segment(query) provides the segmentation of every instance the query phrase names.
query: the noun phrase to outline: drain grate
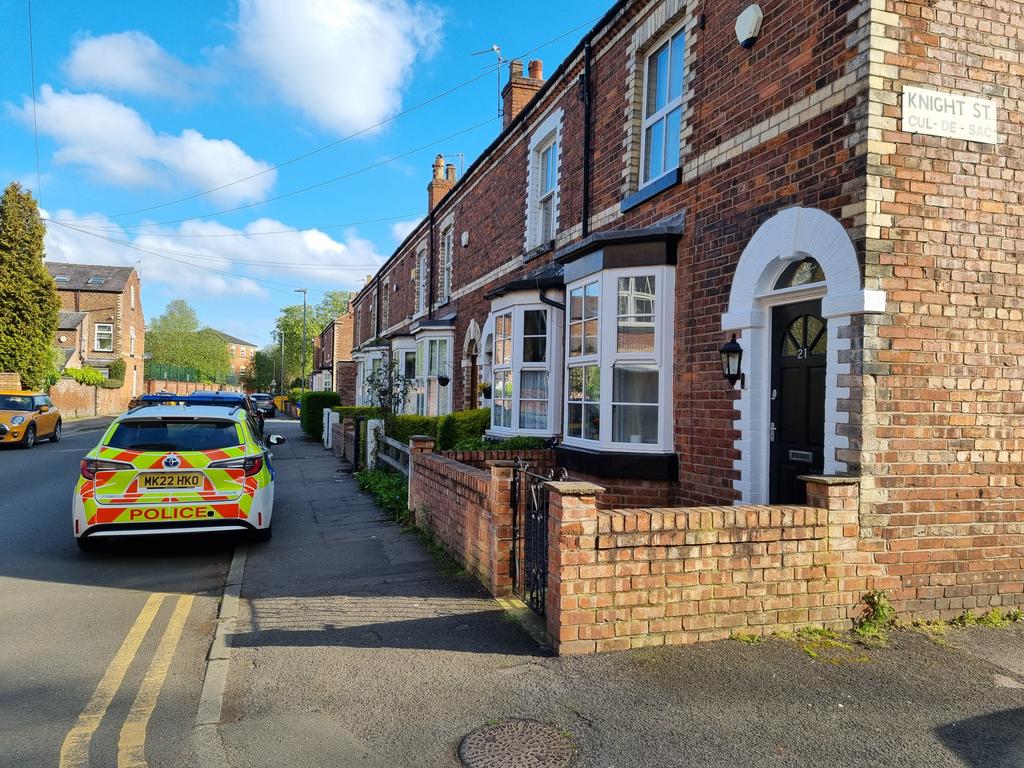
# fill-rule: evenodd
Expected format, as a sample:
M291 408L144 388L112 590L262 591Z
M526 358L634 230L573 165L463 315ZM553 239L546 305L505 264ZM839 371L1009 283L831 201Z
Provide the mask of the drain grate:
M466 736L459 747L459 757L466 768L564 768L569 765L572 755L572 745L568 738L557 729L547 724L526 720L513 720L482 728Z

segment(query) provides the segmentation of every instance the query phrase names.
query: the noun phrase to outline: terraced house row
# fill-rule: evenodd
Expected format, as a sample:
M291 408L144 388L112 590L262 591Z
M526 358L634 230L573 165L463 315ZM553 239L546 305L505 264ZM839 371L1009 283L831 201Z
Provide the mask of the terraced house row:
M540 61L512 62L504 92L504 129L460 179L439 155L428 187L429 213L354 299L355 349L359 377L392 358L415 383L406 410L429 415L488 405L493 435L539 435L558 441L553 460L574 478L598 483L597 508L713 508L740 505L769 510L807 504L806 477L817 477L811 501L839 486L856 513L838 534L855 555L844 560L846 583L831 587L843 599L873 585L892 589L902 610L931 614L1024 601L1024 205L1023 8L1019 0L620 0L545 80Z

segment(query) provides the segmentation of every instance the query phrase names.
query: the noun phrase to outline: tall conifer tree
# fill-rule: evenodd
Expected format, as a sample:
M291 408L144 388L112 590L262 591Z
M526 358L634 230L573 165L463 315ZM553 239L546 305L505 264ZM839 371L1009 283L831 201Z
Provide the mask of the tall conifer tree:
M30 192L22 190L20 184L12 181L0 198L0 371L19 373L24 387L37 388L43 385L51 370L51 349L58 322L59 299L54 281L44 266L44 245L45 227L39 215L37 204Z

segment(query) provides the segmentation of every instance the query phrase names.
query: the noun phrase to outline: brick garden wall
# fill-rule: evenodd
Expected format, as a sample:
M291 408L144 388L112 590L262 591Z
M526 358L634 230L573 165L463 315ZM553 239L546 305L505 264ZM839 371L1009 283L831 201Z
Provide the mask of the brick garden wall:
M838 485L809 484L809 506L758 506L599 510L594 500L601 487L585 483L550 483L549 572L546 609L549 640L559 654L586 653L652 645L681 644L726 638L737 631L757 635L815 624L847 629L865 590L887 586L884 568L873 563L871 553L860 551L857 484L848 481Z
M65 417L76 417L120 414L127 410L131 397L129 388L108 389L81 384L71 378L61 378L49 391L50 397Z
M433 440L414 438L410 442L409 508L413 512L416 525L434 534L448 551L496 596L509 594L511 590L510 562L512 541L511 462L493 461L487 471L466 465L438 453L432 453Z

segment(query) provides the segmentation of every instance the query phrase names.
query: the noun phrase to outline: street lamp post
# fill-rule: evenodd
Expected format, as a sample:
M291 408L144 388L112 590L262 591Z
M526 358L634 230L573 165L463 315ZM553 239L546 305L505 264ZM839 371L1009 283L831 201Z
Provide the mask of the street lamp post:
M303 294L303 337L301 357L302 363L302 382L301 387L303 394L306 389L306 365L307 343L307 288L295 289L295 292L299 292Z
M284 337L283 330L278 330L278 336L280 345L281 357L281 387L278 393L280 395L282 394L285 387L286 380L285 373L285 360Z

